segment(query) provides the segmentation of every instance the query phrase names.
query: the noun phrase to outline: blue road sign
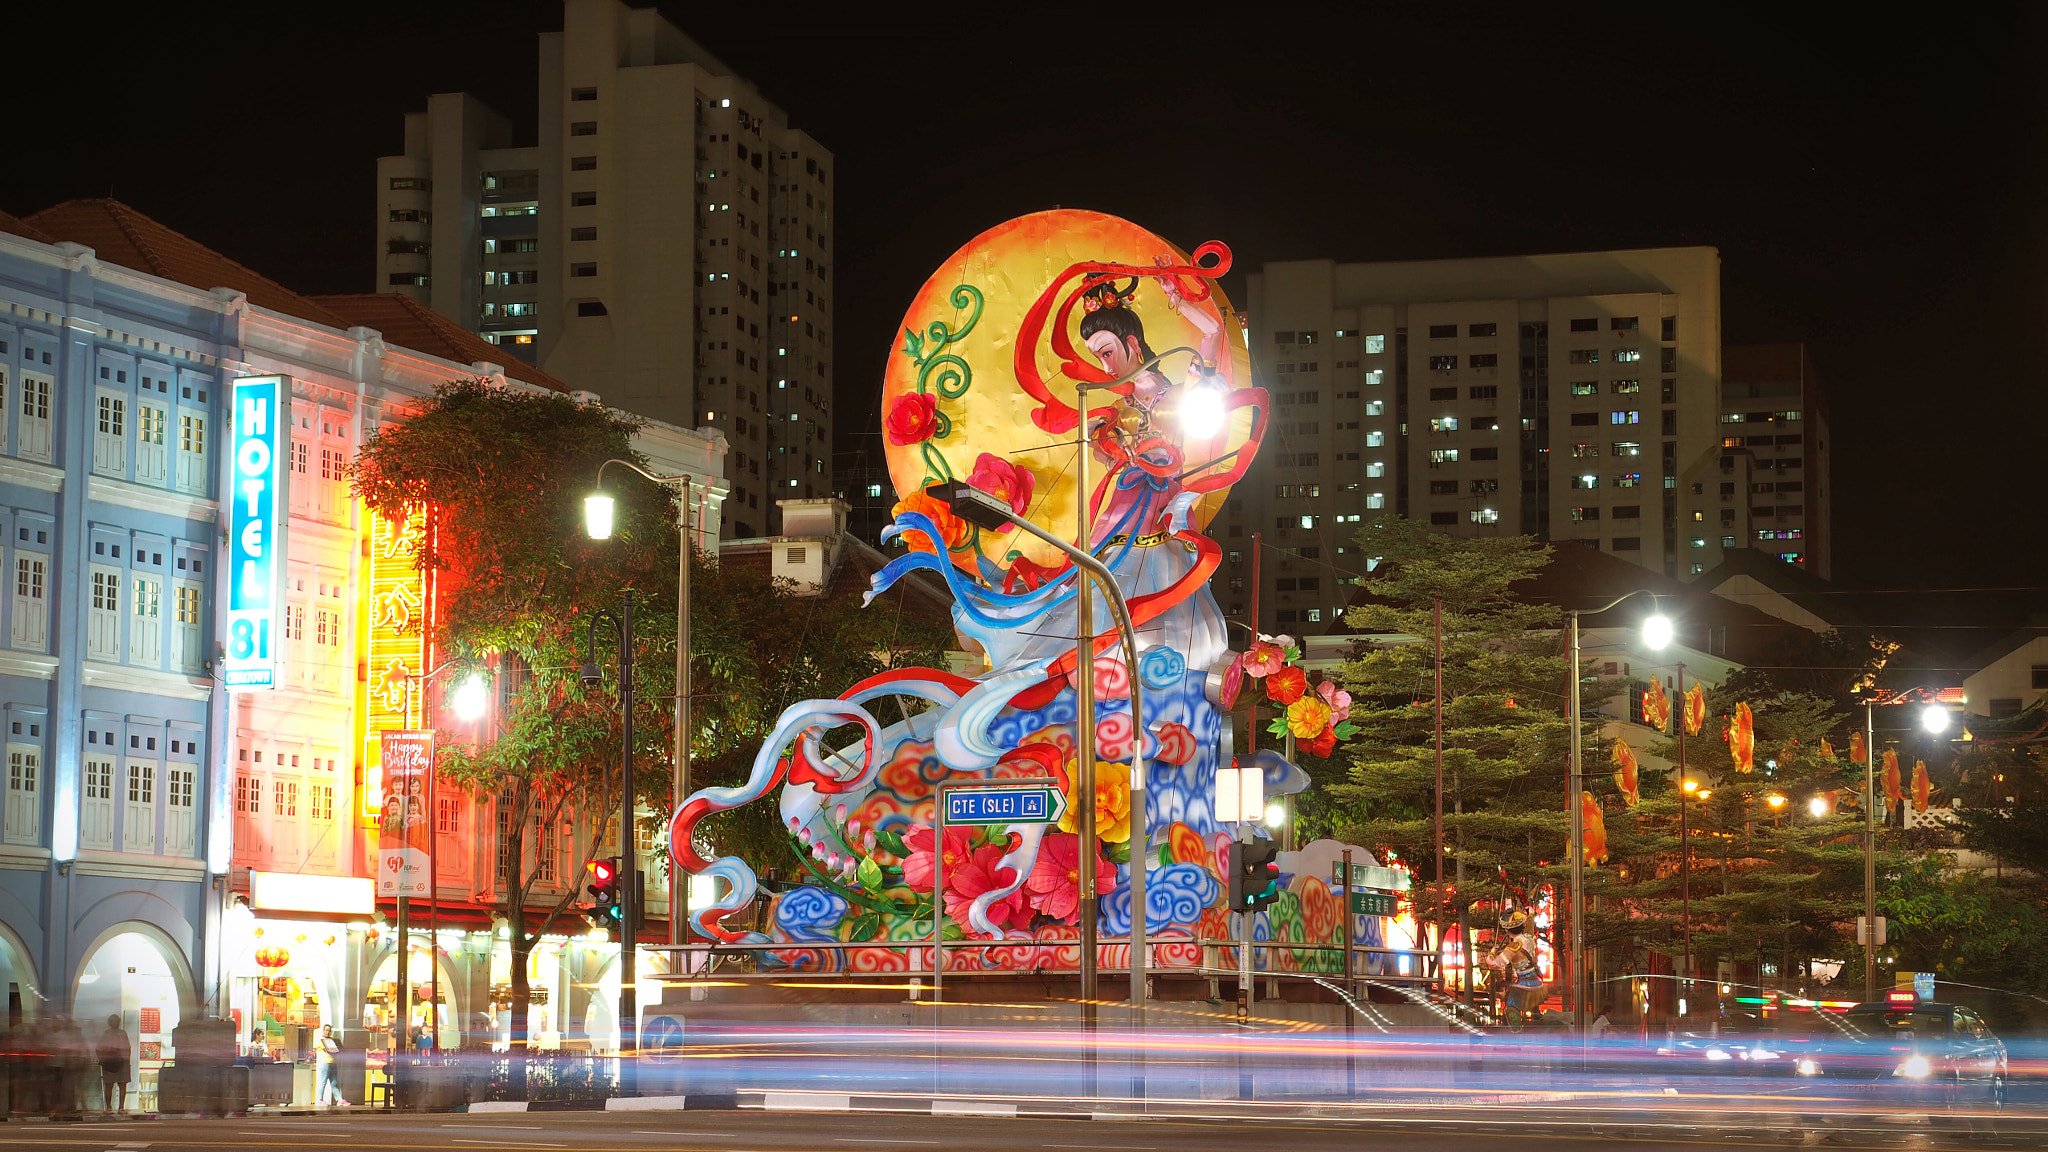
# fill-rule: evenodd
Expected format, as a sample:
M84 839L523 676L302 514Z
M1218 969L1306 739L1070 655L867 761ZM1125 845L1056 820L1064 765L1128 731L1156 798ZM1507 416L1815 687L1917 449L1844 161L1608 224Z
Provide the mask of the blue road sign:
M984 825L1050 823L1058 821L1065 807L1065 798L1057 788L1048 786L992 786L984 788L958 788L945 792L945 823L956 825Z

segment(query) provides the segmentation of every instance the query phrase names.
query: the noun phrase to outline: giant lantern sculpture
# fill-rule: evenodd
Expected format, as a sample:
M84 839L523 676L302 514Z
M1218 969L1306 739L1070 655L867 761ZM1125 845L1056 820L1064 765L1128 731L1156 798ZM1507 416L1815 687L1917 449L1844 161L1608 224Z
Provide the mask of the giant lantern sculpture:
M1191 256L1132 223L1097 213L1062 209L1012 219L956 251L915 297L888 357L881 404L891 472L900 500L885 538L901 538L911 549L872 578L876 594L917 569L935 573L950 588L957 631L987 656L991 670L975 679L935 669L901 669L849 687L839 699L802 701L783 714L743 786L699 789L672 816L669 844L682 871L719 878L719 898L693 908L692 930L717 941L771 945L763 960L800 968L901 969L928 965L935 866L943 881L945 910L963 938L989 942L948 951L947 969L1075 968L1080 844L1072 817L1079 755L1094 756L1100 939L1129 931L1131 869L1142 867L1157 965L1198 963L1197 937L1227 937L1223 868L1232 831L1212 816L1216 769L1230 763L1228 702L1242 675L1208 582L1222 555L1203 530L1254 457L1266 425L1267 393L1253 386L1240 321L1215 284L1231 261L1222 244L1205 244ZM924 489L964 480L1065 541L1077 539L1080 497L1090 508L1092 551L1122 587L1140 638L1137 668L1127 667L1109 627L1092 644L1097 747L1077 749L1078 574L1064 553L1024 532L969 525ZM709 814L771 801L810 875L773 899L766 932L742 931L723 922L757 899L756 873L745 859L701 857L691 834ZM1063 783L1070 805L1066 823L933 831L935 798L941 784L1048 775ZM1334 936L1339 913L1325 885L1272 910L1315 925L1260 921L1258 936L1279 941ZM1275 752L1236 757L1264 774L1267 797L1301 790L1307 777ZM1073 404L1076 380L1103 387L1085 416ZM1078 443L1092 451L1087 493L1077 487ZM1199 389L1209 410L1184 421L1182 403ZM1129 787L1135 750L1148 771L1141 789ZM1133 729L1130 694L1142 692L1143 733ZM1122 946L1102 944L1102 963L1124 963ZM826 733L852 729L858 737L828 748ZM805 944L867 942L872 948L816 949Z

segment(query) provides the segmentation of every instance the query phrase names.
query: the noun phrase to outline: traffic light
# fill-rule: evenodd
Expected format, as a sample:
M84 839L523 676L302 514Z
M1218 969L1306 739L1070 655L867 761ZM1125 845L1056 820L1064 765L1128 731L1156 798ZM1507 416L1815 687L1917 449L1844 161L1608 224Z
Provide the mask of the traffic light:
M593 900L592 916L598 926L608 931L617 930L621 924L622 910L622 896L619 879L620 867L618 857L590 861L587 866L590 876L589 893Z
M1230 849L1230 903L1233 911L1254 913L1274 903L1279 896L1280 870L1277 862L1278 848L1270 841L1233 842Z

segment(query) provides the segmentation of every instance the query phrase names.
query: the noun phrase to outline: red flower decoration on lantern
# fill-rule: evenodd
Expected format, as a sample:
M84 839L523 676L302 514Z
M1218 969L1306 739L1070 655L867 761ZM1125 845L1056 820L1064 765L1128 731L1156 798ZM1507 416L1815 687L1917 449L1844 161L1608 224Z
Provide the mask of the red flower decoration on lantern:
M1281 704L1291 704L1300 699L1307 690L1306 673L1297 666L1282 666L1265 677L1267 695L1274 701Z
M885 421L885 433L890 443L899 447L912 445L931 439L938 429L937 396L925 393L915 393L898 397L891 406Z

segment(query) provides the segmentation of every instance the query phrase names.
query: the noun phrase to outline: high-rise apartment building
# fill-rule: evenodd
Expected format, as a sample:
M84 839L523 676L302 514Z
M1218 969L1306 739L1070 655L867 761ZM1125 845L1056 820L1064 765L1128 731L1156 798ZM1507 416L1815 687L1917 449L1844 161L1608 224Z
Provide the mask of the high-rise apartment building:
M1821 579L1831 579L1830 433L1828 408L1810 355L1802 343L1730 346L1725 349L1721 413L1720 479L1714 484L1720 505L1710 526L1721 536L1723 545L1747 546L1802 568Z
M1723 550L1753 542L1719 530L1723 427L1719 254L1701 247L1420 262L1343 264L1325 260L1268 264L1248 281L1249 341L1256 371L1276 405L1264 451L1219 517L1226 557L1215 586L1228 614L1245 619L1252 602L1251 535L1261 533L1259 628L1311 633L1333 629L1364 565L1353 540L1355 523L1386 510L1465 536L1531 535L1600 549L1655 571L1685 579L1715 566Z
M406 116L404 154L378 160L377 259L379 289L405 294L612 405L685 427L716 426L732 444L724 522L727 537L761 537L779 531L777 501L828 496L831 429L833 157L755 89L651 9L632 9L617 0L566 0L563 31L540 36L539 139L534 146L514 146L509 121L464 93L434 95L425 112Z

